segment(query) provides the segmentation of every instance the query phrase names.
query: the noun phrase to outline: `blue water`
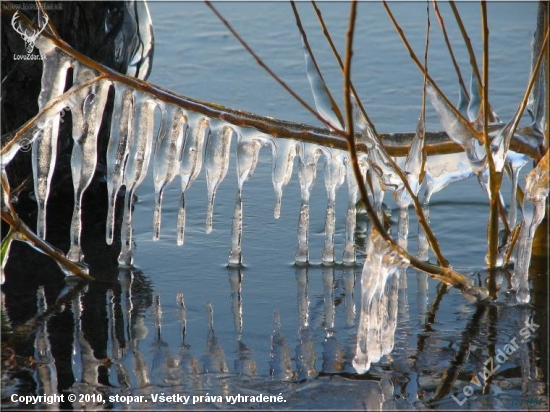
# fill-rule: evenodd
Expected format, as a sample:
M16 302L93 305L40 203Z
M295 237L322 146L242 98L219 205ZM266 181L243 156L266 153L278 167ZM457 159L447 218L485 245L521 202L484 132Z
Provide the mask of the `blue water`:
M262 148L259 164L251 180L244 184L243 270L226 268L230 248L231 222L237 187L234 148L228 173L216 196L213 233L205 235L206 189L204 170L187 193L187 224L184 247L176 247L176 221L180 191L179 178L165 191L161 240L152 242L153 183L150 175L138 190L134 216L135 260L134 288L150 285L150 290L132 295L144 318L145 335L136 346L146 359L149 384L142 387L135 379L127 390L115 383L114 367L107 367L111 388L102 387L104 393L148 394L161 392L191 395L282 394L286 404L240 404L247 408L323 409L420 408L432 396L443 376L466 346L468 354L452 392L431 406L442 409L459 407L449 396L460 393L472 376L482 369L491 349L505 345L522 328L524 319L537 314L535 309L511 307L508 303L478 309L454 289L444 296L432 322L427 311L435 298L438 283L428 279L428 290L423 289L423 276L409 268L406 285L400 291L400 306L395 349L365 376L357 376L352 366L359 307L362 258L354 268L320 266L326 204L321 159L311 198L310 252L312 264L303 269L294 265L300 196L295 159L294 175L284 192L281 218L273 219L274 196L271 180L271 148ZM149 81L191 97L278 118L318 125L318 121L297 103L260 68L203 3L155 2L149 4L155 28L155 60ZM420 113L422 76L411 60L379 2L360 3L352 74L352 78L378 131L398 132L413 131ZM300 40L289 3L216 3L220 11L265 62L307 101L313 103L305 72ZM522 97L530 66L530 46L537 3L489 3L491 43L490 96L492 106L503 119L509 119ZM457 183L434 196L429 214L441 248L454 267L476 279L483 268L486 246L487 201L476 180ZM522 356L534 360L542 348L547 349L542 334L525 344L494 379L487 393L477 391L463 408L512 408L519 398L543 399L545 377L525 385ZM319 28L309 3L297 4L326 81L341 102L342 77ZM432 8L429 71L453 102L457 97L457 81ZM423 53L426 15L424 3L393 3L389 4L420 58ZM341 2L320 4L338 49L343 53L349 7ZM447 4L440 4L465 79L470 77L468 57ZM460 9L479 57L481 48L479 4L461 2ZM336 260L341 263L347 191L345 184L337 195ZM193 358L203 370L212 359L225 362L228 372L194 374L182 372ZM107 299L101 293L84 304L83 313L103 313ZM178 291L184 293L187 316L184 345L176 298ZM169 380L165 360L180 356L175 379ZM275 312L280 313L282 340L272 340ZM409 250L417 250L416 220L411 217ZM441 130L434 111L428 106L428 130ZM151 296L159 296L162 309L161 328L158 324ZM214 336L208 327L207 301L214 309ZM285 356L294 375L286 380L281 371ZM365 245L364 233L357 233L358 253L362 257ZM398 210L388 195L386 200L396 222ZM120 363L135 369L130 351ZM251 362L255 363L253 377L241 372ZM217 404L202 403L195 406L229 408L227 403ZM307 278L307 297L300 290L300 282ZM238 329L239 301L242 313L242 332ZM174 404L155 404L157 408L173 408ZM303 368L305 363L312 368L309 378ZM124 296L115 298L115 306L123 304ZM235 281L241 275L242 281L239 294ZM326 324L333 314L334 326ZM120 271L120 280L130 275ZM124 405L116 403L112 407L123 409ZM503 193L510 193L507 181Z

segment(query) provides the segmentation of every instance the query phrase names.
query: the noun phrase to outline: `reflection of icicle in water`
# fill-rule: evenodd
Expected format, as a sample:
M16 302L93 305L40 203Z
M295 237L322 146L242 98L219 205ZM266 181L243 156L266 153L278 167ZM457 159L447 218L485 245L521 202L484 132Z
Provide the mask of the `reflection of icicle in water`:
M310 192L315 182L317 169L317 162L321 153L318 145L308 144L303 144L300 146L299 159L299 177L301 192L301 204L299 221L298 226L298 244L295 259L297 263L307 263L309 260L309 248L308 244L309 238L309 204Z
M240 268L229 268L228 274L231 291L231 304L234 320L235 328L239 341L241 337L243 330L242 305L242 298L241 294L242 282L242 273Z
M180 175L182 188L180 204L177 223L177 244L181 246L184 242L184 236L186 215L185 206L185 191L190 187L201 171L203 159L203 149L205 141L210 132L209 121L201 116L195 123L190 122L191 128L188 133L181 156Z
M277 220L280 216L283 190L288 183L292 175L294 159L296 155L296 141L281 139L279 140L273 139L272 144L272 169L272 178L276 197L274 209L274 216Z
M206 233L212 232L213 210L215 197L218 186L224 179L227 173L229 162L231 141L235 132L230 126L223 126L211 132L206 144L205 161L206 176L208 195L208 201L206 221Z
M82 321L81 319L83 310L80 292L72 301L72 308L74 323L73 354L72 365L73 363L73 373L75 380L73 387L80 391L85 392L91 387L99 384L99 373L98 368L101 363L94 355L94 351L89 342L88 342L82 329Z
M154 303L154 307L156 334L155 340L152 344L152 350L153 354L151 372L152 380L155 382L164 382L177 380L177 378L174 374L174 363L177 364L178 360L173 357L167 343L162 338L162 309L160 296L156 295L153 299Z
M309 327L309 306L310 302L308 296L308 271L307 267L297 266L295 271L295 275L297 284L297 301L298 311L300 323L300 327Z
M34 372L36 383L36 390L38 394L51 395L57 394L57 389L58 385L57 378L57 373L54 358L51 352L51 347L47 325L47 319L43 319L36 333L34 344L35 349L34 353L34 357L36 361L36 368ZM37 315L39 316L46 312L47 308L44 287L40 286L37 292ZM56 408L58 404L53 404L51 408Z
M154 128L154 111L156 106L156 102L141 95L135 105L134 124L133 129L130 133L128 140L129 153L124 177L126 188L124 203L124 210L123 223L121 232L122 238L122 246L118 261L122 265L131 265L133 260L132 227L132 221L133 197L136 189L145 177L150 158Z
M271 344L270 359L269 363L270 367L270 374L274 380L293 380L295 376L293 369L292 371L291 361L289 353L289 349L286 345L286 341L281 329L281 324L279 312L275 312L274 317L274 329L271 338Z
M515 272L512 277L512 287L517 290L516 298L519 303L528 303L530 299L530 295L528 277L529 267L531 259L532 247L535 231L542 221L545 213L545 205L549 192L549 165L550 151L547 151L544 157L540 160L538 165L528 175L526 179L525 194L523 207L524 223L520 233L517 247Z
M346 314L346 326L351 327L354 323L356 313L355 304L353 297L354 288L355 284L355 267L344 267L343 279L344 289L344 302Z
M114 107L122 109L118 110L113 110L110 134L106 157L106 171L108 195L108 210L106 232L106 238L107 244L112 244L114 235L115 215L115 205L117 196L124 180L124 170L128 153L128 139L133 123L133 104L134 102L132 90L125 87L115 82L114 85L115 93Z
M318 373L315 368L316 355L315 352L314 343L311 332L308 327L300 327L298 330L298 342L295 353L296 375L296 381L302 381L316 377Z
M251 139L244 137L240 137L237 146L237 153L236 160L237 166L238 186L235 206L232 223L231 244L231 250L229 254L229 265L234 266L239 266L242 262L242 250L241 246L242 234L242 191L244 182L251 177L258 162L259 151L262 145L261 141L256 139Z
M187 330L187 319L186 308L184 300L183 292L178 292L176 299L181 327L181 335L182 339L181 344L179 358L179 365L181 370L193 377L200 373L200 367L198 361L194 357L189 354L189 345L185 343L185 339Z
M349 156L344 156L344 166L346 169L346 175L348 190L348 206L346 214L345 235L345 241L343 255L343 265L354 265L356 260L355 235L357 213L356 208L358 197L358 189L357 182L354 175L353 170L349 162Z
M384 300L387 305L387 295L384 299L384 292L388 278L392 277L397 270L406 263L386 242L373 228L368 241L366 253L367 257L364 265L361 283L362 296L361 301L361 310L357 336L356 354L353 360L353 366L358 373L364 373L369 370L371 363L377 361L385 354L384 350L393 347L394 335L383 334L384 318L388 313L388 306L384 307ZM387 342L381 339L389 340Z
M81 203L84 192L91 182L96 169L97 161L97 140L110 85L106 80L95 83L90 89L84 89L81 95L77 95L77 100L83 103L72 108L73 139L74 143L71 158L71 165L74 193L74 207L71 224L71 245L67 257L76 262L84 260L80 244L81 230ZM78 71L76 83L79 84L96 76L93 72L85 68Z
M213 309L212 305L209 301L206 305L208 316L208 331L205 350L205 353L202 358L203 373L212 373L229 372L225 361L225 355L221 346L215 334L213 324Z
M334 264L334 244L335 222L335 209L336 193L343 183L346 176L346 171L343 162L341 151L330 150L326 158L324 173L325 185L327 193L327 209L325 221L325 238L324 247L322 253L322 259L323 264Z
M322 271L322 275L324 292L324 316L325 314L324 326L325 332L327 336L331 336L334 332L335 305L334 300L333 292L334 288L334 267L323 267Z
M45 239L46 231L46 211L51 181L55 167L57 152L60 115L58 114L45 124L40 137L33 142L32 149L32 166L34 185L34 190L38 208L36 233L40 238ZM43 56L42 83L41 90L38 100L39 111L43 109L51 99L62 94L66 83L67 72L71 63L68 56L54 47L52 43L40 38L36 44Z
M179 108L175 106L169 105L163 114L163 127L164 131L160 133L156 143L154 157L153 156L155 199L155 207L153 221L153 240L158 240L160 235L162 198L165 187L171 183L179 171L179 164L182 149L187 130L187 115Z

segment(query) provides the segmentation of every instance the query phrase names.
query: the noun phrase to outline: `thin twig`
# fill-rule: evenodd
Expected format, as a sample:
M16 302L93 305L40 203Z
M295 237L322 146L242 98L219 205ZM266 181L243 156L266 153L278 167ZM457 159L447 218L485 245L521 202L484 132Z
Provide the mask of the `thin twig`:
M440 12L439 7L437 3L437 0L433 0L433 6L441 29L444 37L445 42L458 78L459 83L462 88L464 95L469 99L469 94L468 89L464 81L461 73L460 68L456 60L444 22L443 18Z
M249 112L233 109L222 105L189 98L143 80L124 75L98 63L74 49L62 40L56 39L46 32L42 32L41 36L45 37L61 50L69 55L74 59L108 77L111 81L120 83L139 92L146 93L159 100L208 117L223 120L236 126L249 127L272 136L319 144L324 146L346 150L345 132L328 130L323 128L261 116ZM445 132L426 132L426 147L428 155L448 154L463 152L463 148L449 139ZM378 134L389 156L406 156L415 133L384 133ZM525 154L537 161L542 157L542 153L538 145L532 145L515 137L511 144L512 150ZM364 143L357 142L357 152L367 153L367 148ZM2 8L2 13L10 17L14 14L13 9ZM529 128L518 128L518 134L530 134ZM491 125L490 132L492 133L503 125ZM22 16L26 25L35 26L26 17ZM4 144L2 153L6 148Z
M442 91L431 76L428 74L411 47L402 29L398 23L385 0L382 1L385 9L397 32L408 51L411 58L420 70L422 74L424 74L447 105L453 112L456 117L463 120L463 122L468 128L473 137L474 137L481 141L483 139L483 135L476 131L464 117L456 108Z
M339 130L338 126L332 124L321 116L307 103L275 73L269 68L236 31L232 26L219 12L209 0L205 0L206 5L211 9L218 18L241 44L263 69L278 83L288 92L307 110L328 127L338 132ZM345 135L345 132L341 131L341 135Z
M343 62L340 55L337 50L335 45L323 19L322 14L315 1L311 1L313 7L315 11L322 29L322 31L329 44L330 47L343 73L344 69ZM350 86L351 90L360 109L366 121L374 132L376 135L377 133L376 128L374 124L371 120L366 111L351 80L350 81Z
M355 22L357 2L352 2L350 12L350 20L347 33L347 37L346 54L344 66L344 98L347 123L347 134L348 149L354 174L357 181L362 202L375 229L393 249L403 257L409 261L412 266L427 273L433 278L441 282L465 291L472 288L472 286L466 277L449 267L442 267L418 260L417 258L411 255L397 244L394 239L389 236L379 219L369 199L357 158L357 154L354 142L353 123L353 117L350 93L351 64L353 37Z
M322 76L321 71L318 65L314 55L313 51L310 46L306 33L301 21L295 2L292 0L290 3L292 8L298 28L302 37L304 44L308 52L317 72L319 76L322 81L324 88L330 100L332 109L335 114L342 125L344 125L344 120L342 114L331 93L327 85Z
M454 1L450 0L449 4L452 10L466 46L469 55L471 67L473 72L477 79L479 85L481 88L483 84L481 76L471 41L466 30L459 12Z
M59 250L37 236L18 216L10 201L10 186L4 171L3 170L0 176L3 198L6 202L6 209L2 208L1 213L1 217L11 228L17 232L17 239L22 240L28 243L33 247L50 257L58 263L77 276L89 281L94 280L81 266L71 261Z
M488 128L489 122L489 56L489 33L486 2L481 2L483 55L482 58L482 73L483 77L482 86L483 133L484 137L484 143L490 175L489 181L490 185L490 205L488 229L488 261L489 269L493 269L496 267L498 251L499 210L499 183L503 175L496 172L495 166L490 144Z

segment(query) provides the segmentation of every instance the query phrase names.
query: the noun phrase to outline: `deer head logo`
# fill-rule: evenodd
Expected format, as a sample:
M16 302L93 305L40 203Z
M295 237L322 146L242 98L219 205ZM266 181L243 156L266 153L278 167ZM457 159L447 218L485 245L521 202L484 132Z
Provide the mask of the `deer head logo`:
M15 31L20 34L22 38L25 42L25 47L28 54L32 53L37 39L40 34L45 28L50 18L46 14L44 17L44 21L41 27L39 24L39 29L35 30L27 27L19 20L19 10L13 16L11 23Z

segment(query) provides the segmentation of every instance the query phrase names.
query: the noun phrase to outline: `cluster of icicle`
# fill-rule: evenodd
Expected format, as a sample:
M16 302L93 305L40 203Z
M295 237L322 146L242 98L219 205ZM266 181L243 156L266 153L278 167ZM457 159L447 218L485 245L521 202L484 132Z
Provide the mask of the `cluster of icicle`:
M122 232L122 248L119 259L121 265L132 265L132 214L134 194L146 176L151 160L154 175L155 205L153 216L153 239L159 240L163 191L179 175L181 182L181 198L177 221L177 245L184 244L185 222L185 192L192 185L204 166L208 193L206 232L212 231L214 202L217 189L228 172L232 142L236 148L238 185L233 219L229 265L238 266L242 263L242 193L244 182L254 173L261 147L272 146L272 177L275 190L275 219L280 216L283 190L291 178L294 160L298 157L298 174L301 190L296 263L309 262L309 197L316 179L318 159L325 156L324 180L328 199L325 226L325 240L322 256L323 264L334 264L335 206L336 192L347 179L349 199L347 211L343 264L354 264L356 259L354 236L358 190L346 152L313 144L275 138L252 128L245 128L184 109L108 78L98 78L99 73L63 52L43 36L37 43L44 58L41 93L39 97L40 119L20 140L32 143L32 166L38 210L37 235L45 238L46 206L56 159L57 138L63 109L67 107L71 110L74 144L71 162L74 191L74 208L71 230L71 246L67 256L76 263L83 260L80 242L82 197L92 178L97 166L97 139L109 90L114 88L114 105L107 156L108 211L106 241L111 245L114 235L115 200L122 186L126 188L125 193ZM472 76L469 101L462 99L458 116L431 84L427 83L427 93L449 137L465 149L462 153L431 156L424 163L422 157L424 124L420 121L407 159L394 159L390 157L363 115L356 108L354 117L369 151L358 159L364 173L370 175L374 205L380 217L384 192L392 192L400 209L398 242L405 248L408 230L407 210L412 200L409 192L405 190L402 176L406 176L412 194L417 195L421 185L420 176L425 171L426 190L424 201L425 211L432 195L449 184L475 174L486 194L490 196L487 154L467 123L478 119L480 102L477 84ZM368 370L370 364L391 351L395 327L396 287L395 272L402 262L376 232L371 232L362 282L362 305L355 366L360 373ZM533 235L544 214L544 202L548 194L548 156L529 176L524 207L524 225L517 250L517 268L511 282L518 292L518 302L529 302L527 272ZM513 119L507 124L497 123L490 126L494 137L491 148L498 173L507 162L512 171L513 188L510 218L512 226L516 221L515 192L519 171L527 162L527 157L509 150ZM325 91L319 85L320 76L311 65L307 65L308 75L318 112L331 124L343 127L332 110ZM547 120L544 109L547 85L541 80L530 106L533 117L533 130L541 132ZM61 98L69 68L73 69L73 93L71 97ZM424 235L419 233L420 257L427 260L428 248ZM15 156L15 149L4 156L3 167ZM306 63L309 55L305 49Z
M368 242L366 252L366 259L363 269L361 280L361 305L357 336L356 352L352 363L358 373L364 373L368 371L372 363L380 360L382 356L389 354L393 349L395 332L397 323L399 278L401 273L406 274L401 269L407 266L408 262L392 249L377 231L373 227Z

